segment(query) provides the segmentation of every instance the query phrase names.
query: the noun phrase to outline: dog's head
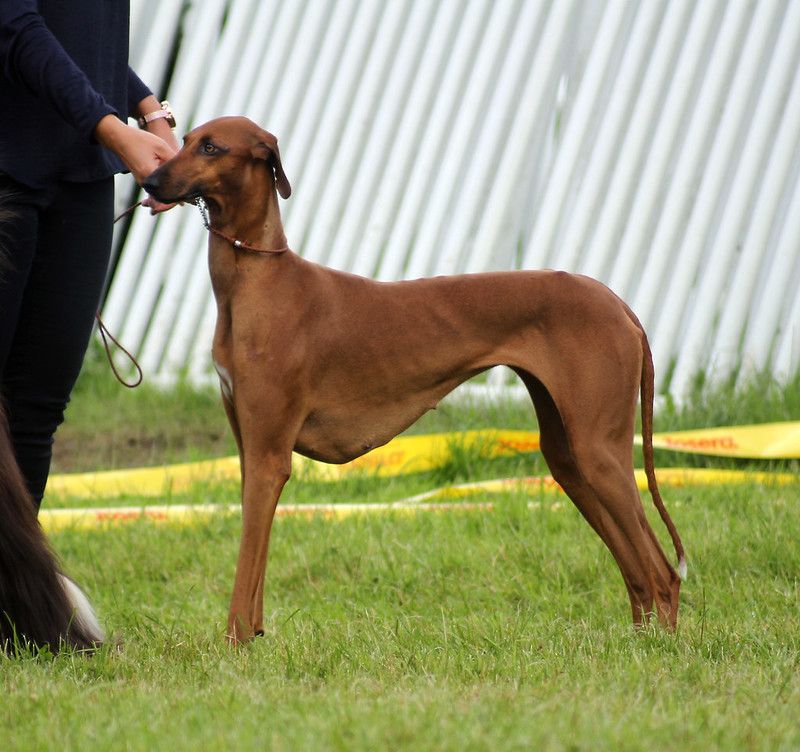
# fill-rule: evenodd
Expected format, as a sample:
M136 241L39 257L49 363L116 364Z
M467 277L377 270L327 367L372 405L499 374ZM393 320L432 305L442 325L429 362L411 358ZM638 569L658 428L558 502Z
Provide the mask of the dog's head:
M270 187L274 186L284 199L291 195L291 187L283 170L276 137L245 117L222 117L199 126L185 136L183 148L171 160L160 167L145 179L143 186L148 193L163 203L186 201L201 197L212 206L218 206L238 196L245 186L252 186L258 178L254 173L266 171Z

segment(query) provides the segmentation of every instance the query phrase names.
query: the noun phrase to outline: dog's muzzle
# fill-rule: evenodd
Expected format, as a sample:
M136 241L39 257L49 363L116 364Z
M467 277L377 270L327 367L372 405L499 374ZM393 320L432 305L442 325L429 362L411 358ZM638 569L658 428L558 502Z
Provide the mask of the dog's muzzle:
M196 188L187 189L182 186L177 190L164 185L163 175L161 173L161 167L148 176L143 181L142 186L147 193L160 202L165 203L174 203L193 200L201 195L201 191Z

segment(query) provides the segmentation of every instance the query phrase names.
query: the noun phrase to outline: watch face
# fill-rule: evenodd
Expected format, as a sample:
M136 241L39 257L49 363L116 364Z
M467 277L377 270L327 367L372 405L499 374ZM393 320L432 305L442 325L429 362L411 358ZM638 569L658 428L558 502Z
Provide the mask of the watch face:
M172 111L169 102L165 100L166 101L161 102L161 108L166 114L166 118L168 125L172 128L176 127L176 124L173 112Z

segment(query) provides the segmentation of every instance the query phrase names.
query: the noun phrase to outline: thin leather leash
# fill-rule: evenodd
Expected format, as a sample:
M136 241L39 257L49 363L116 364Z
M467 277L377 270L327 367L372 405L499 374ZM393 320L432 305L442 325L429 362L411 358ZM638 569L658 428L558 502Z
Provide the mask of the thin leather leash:
M98 328L110 366L114 375L119 382L124 386L131 389L141 385L143 378L143 372L141 367L137 360L110 332L102 320L98 310L96 317ZM119 373L113 360L108 339L110 339L128 358L135 368L138 375L135 381L131 382L127 382ZM113 220L114 224L132 213L142 202L138 201L119 215Z

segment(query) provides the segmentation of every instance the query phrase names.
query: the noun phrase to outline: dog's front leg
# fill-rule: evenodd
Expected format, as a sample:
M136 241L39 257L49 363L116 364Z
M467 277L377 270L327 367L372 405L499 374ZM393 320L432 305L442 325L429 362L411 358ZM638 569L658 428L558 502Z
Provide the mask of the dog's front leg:
M256 628L261 629L262 625L253 623L262 609L256 605L256 600L262 588L260 584L265 572L270 532L280 494L290 474L291 453L281 453L258 457L245 457L247 472L243 479L243 510L242 533L234 586L227 626L227 635L230 642L234 644L253 638Z

